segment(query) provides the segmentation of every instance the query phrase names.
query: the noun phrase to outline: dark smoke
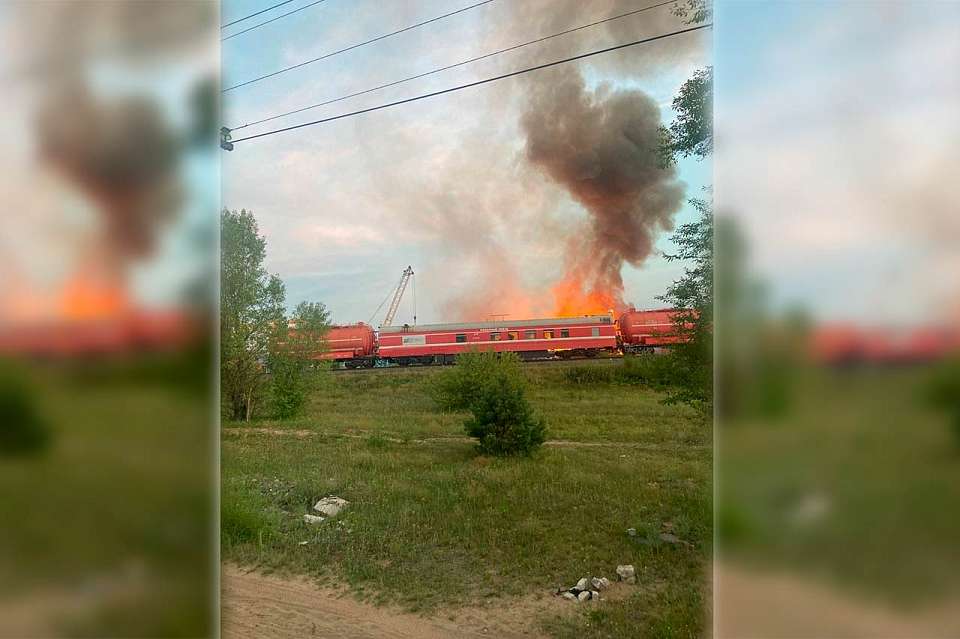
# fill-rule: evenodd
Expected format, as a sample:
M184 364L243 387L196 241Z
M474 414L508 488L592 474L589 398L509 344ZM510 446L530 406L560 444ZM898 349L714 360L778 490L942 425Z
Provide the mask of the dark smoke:
M84 88L73 87L53 93L46 101L36 119L39 150L43 159L53 165L93 201L103 216L107 244L122 261L147 256L152 252L159 230L177 210L182 194L177 174L180 149L178 139L166 124L156 104L146 98L124 97L96 100Z
M594 92L588 91L580 74L574 69L560 69L547 74L535 84L531 84L521 126L526 138L526 157L586 208L590 217L583 235L572 236L567 256L566 275L562 283L577 288L586 296L601 296L617 306L623 307L623 285L620 272L624 262L638 267L650 255L658 233L673 229L673 216L681 207L685 189L672 168L661 168L658 154L660 115L657 105L640 90L612 90L602 87Z

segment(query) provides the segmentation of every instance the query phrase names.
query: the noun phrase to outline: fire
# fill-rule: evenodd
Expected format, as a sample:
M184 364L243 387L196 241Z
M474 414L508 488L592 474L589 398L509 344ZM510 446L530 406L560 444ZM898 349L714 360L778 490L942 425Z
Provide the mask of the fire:
M552 287L552 292L555 300L554 313L555 317L573 317L585 315L602 314L620 310L625 307L621 294L611 291L586 290L581 280L569 275Z
M110 278L98 278L83 273L79 273L70 279L65 286L60 303L60 314L65 318L75 320L81 320L117 317L129 309L129 300L124 286Z

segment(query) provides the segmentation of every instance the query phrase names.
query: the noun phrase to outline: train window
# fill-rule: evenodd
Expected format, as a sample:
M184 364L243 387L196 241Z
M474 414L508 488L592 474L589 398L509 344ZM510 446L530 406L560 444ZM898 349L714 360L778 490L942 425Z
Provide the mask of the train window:
M536 337L536 330L529 330L525 331L525 339L535 339Z
M599 337L600 335L600 330L598 327L594 327L593 329L592 327L592 336L595 337Z
M490 340L493 341L499 341L500 339L500 333L498 332L491 332L490 335Z
M560 337L563 338L568 338L570 337L569 333L569 329L561 329L560 333Z
M553 331L548 330L544 330L544 339L551 339L553 336Z
M515 340L519 339L519 332L515 331L512 331L508 332L508 339L511 340Z
M467 339L466 334L456 334L455 338L457 343L462 343L467 341Z

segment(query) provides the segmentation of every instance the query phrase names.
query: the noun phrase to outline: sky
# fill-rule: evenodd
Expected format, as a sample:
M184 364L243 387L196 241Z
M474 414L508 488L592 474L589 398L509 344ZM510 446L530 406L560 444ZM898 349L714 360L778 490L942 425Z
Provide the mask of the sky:
M549 295L549 287L564 274L570 236L576 236L589 216L583 205L527 158L522 118L531 88L548 81L527 75L385 110L237 144L235 151L222 154L222 205L230 209L251 208L267 241L267 268L286 282L289 307L304 299L326 303L336 322L381 321L372 315L408 264L415 269L418 322L453 321L467 306L481 313L534 312L543 306L521 304L520 298ZM611 0L587 4L571 0L514 2L499 0L446 19L224 94L223 121L232 127L502 48L645 5ZM223 87L225 87L471 4L470 0L379 3L363 0L331 0L222 43ZM362 108L673 30L682 24L663 7L483 61L234 133L233 138ZM710 35L702 32L573 63L591 96L639 89L654 101L665 124L672 120L671 101L683 82L697 69L710 64ZM663 306L655 299L683 272L680 264L667 262L659 253L672 250L667 229L656 232L654 253L636 266L623 266L625 299L642 309ZM680 161L676 178L685 185L684 199L699 196L712 181L711 162L691 160ZM230 0L221 7L223 24L263 7L262 0ZM414 295L409 291L396 321L411 321ZM672 218L678 224L694 220L692 209L684 203ZM299 1L265 15L264 19L308 3Z
M765 283L774 306L806 308L815 318L873 324L907 324L960 319L960 186L956 178L960 163L960 75L954 71L960 59L960 2L812 2L775 3L723 1L717 4L715 46L716 203L718 212L735 216L747 237L754 271Z

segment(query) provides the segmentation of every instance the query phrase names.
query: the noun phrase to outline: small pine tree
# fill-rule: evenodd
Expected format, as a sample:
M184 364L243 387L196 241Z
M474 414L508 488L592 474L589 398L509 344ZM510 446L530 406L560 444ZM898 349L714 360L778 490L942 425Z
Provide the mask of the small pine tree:
M465 424L467 434L479 440L478 448L482 453L497 456L520 455L529 455L546 440L546 428L543 419L535 416L532 408L526 398L524 387L515 383L508 376L498 376L482 386L471 408L472 416Z
M469 352L458 355L455 367L441 375L433 390L435 399L440 407L447 410L469 410L473 416L465 422L465 432L479 440L478 448L483 453L497 456L518 455L529 455L546 440L546 429L544 421L536 416L525 395L526 386L519 358L513 353Z

